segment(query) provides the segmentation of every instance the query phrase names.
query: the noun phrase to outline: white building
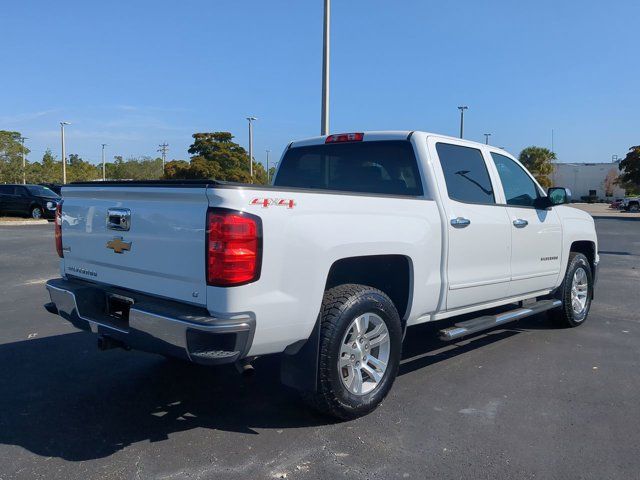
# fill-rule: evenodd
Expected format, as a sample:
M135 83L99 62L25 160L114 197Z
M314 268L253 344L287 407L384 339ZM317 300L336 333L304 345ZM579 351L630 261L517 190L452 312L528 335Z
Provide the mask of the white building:
M555 163L554 173L552 174L553 186L560 186L570 188L574 200L580 201L581 197L594 196L599 200L603 200L615 198L623 198L626 191L613 183L620 173L618 166L619 162L612 163Z

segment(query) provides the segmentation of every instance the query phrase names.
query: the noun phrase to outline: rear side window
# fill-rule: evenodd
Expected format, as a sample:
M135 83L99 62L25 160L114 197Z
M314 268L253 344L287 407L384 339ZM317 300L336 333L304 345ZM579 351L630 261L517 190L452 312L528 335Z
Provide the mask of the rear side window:
M7 194L11 195L14 194L15 188L14 186L6 185L0 185L0 194Z
M330 144L291 148L285 154L274 182L275 186L380 194L411 196L419 196L423 194L423 190L412 145L409 141L377 141Z
M446 143L437 143L436 148L443 171L448 192L451 199L467 203L495 204L495 199L493 189L483 156L480 150Z

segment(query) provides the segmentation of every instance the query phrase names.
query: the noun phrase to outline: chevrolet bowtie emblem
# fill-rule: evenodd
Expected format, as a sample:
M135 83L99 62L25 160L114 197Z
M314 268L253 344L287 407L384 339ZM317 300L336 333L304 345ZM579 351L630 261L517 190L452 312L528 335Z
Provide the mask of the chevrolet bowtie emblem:
M116 253L121 254L125 251L130 251L131 249L132 242L124 242L121 237L116 237L112 240L106 243L106 247L113 250Z

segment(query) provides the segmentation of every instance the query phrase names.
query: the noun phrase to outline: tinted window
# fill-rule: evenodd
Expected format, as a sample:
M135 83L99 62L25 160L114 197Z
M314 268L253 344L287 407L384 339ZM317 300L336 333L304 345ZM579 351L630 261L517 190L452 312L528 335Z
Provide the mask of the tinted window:
M57 197L58 195L54 192L48 188L43 186L37 185L33 185L35 186L30 186L26 187L32 195L46 197Z
M0 194L14 194L15 188L14 186L8 185L0 185Z
M291 148L285 154L274 182L274 186L292 187L413 196L422 195L423 191L412 145L407 141L379 141L377 142L359 142L308 146Z
M494 193L484 159L480 150L472 148L443 143L437 143L436 148L444 174L447 188L450 198L462 202L491 204L495 203Z
M535 201L539 196L539 190L533 181L525 171L515 162L506 156L495 153L490 153L498 171L503 187L506 199L507 205L526 206L533 206Z

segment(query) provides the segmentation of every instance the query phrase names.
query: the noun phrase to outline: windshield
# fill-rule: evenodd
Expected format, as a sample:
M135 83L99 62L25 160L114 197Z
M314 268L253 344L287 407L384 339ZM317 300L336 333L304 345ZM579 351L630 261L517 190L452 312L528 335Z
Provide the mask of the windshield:
M54 192L48 188L43 186L37 185L33 185L35 186L28 186L26 187L32 195L36 196L47 197L58 197L58 195Z
M326 144L291 148L285 153L273 186L290 187L409 196L420 196L423 192L416 160L412 145L409 141L379 141Z

